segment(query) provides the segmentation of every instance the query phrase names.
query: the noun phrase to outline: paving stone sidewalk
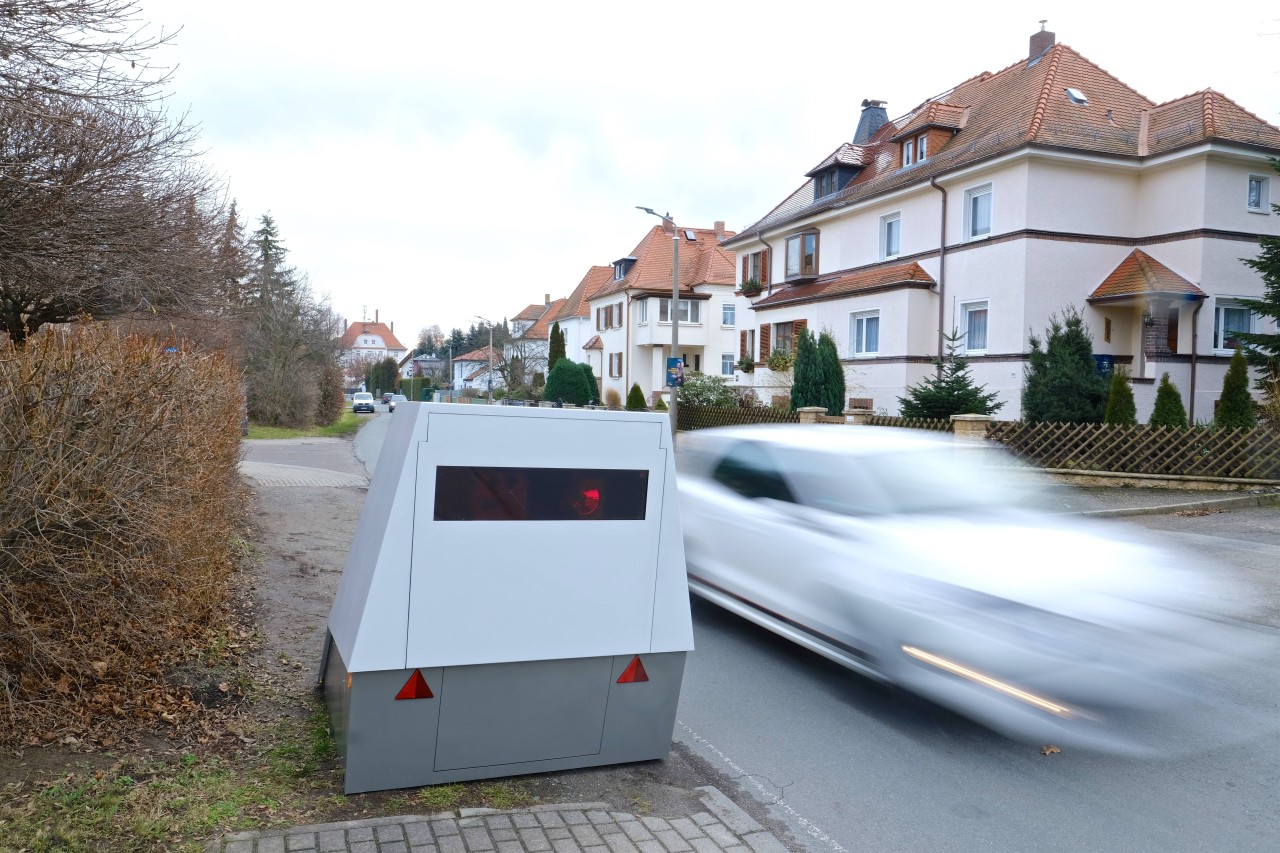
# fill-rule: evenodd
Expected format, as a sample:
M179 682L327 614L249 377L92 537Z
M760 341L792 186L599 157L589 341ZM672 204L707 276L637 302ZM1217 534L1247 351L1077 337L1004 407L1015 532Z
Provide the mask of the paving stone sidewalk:
M784 845L714 786L695 788L706 810L685 816L659 818L612 811L607 803L555 804L516 810L464 809L457 812L380 818L266 831L230 833L208 845L207 853L446 853L668 853L788 853Z

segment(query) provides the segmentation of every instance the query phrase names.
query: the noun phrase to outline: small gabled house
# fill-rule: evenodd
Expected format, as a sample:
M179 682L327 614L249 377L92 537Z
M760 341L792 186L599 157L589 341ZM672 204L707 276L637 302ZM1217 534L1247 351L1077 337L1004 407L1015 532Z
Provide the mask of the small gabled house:
M590 301L604 286L613 280L614 267L593 264L551 320L557 323L565 337L565 349L566 357L576 362L590 365L598 382L604 373L603 345L595 326Z
M745 315L738 351L757 368L742 379L764 388L786 385L762 365L772 350L789 348L798 328L832 332L845 363L850 397L869 398L874 409L895 414L905 390L933 371L947 334L958 331L974 377L1006 403L998 416L1017 418L1032 334L1041 335L1053 315L1071 306L1081 311L1094 337L1094 351L1133 375L1140 418L1152 411L1155 382L1167 371L1199 420L1209 419L1239 330L1269 330L1237 300L1262 296L1262 281L1238 259L1257 255L1259 235L1280 235L1280 218L1271 212L1272 172L1267 158L1280 156L1280 130L1212 89L1156 104L1042 29L1031 37L1028 54L1001 70L969 77L893 120L881 101L865 100L855 135L805 173L805 182L772 210L723 244L736 253L740 314Z
M498 369L501 362L502 355L497 349L486 346L452 358L452 389L457 390L473 389L483 391L504 388L502 376Z
M732 379L737 348L734 258L720 243L733 235L718 221L712 229L679 227L676 231L666 222L651 229L631 253L613 262L611 277L587 300L594 336L583 345L590 351L598 347L603 365L600 375L603 393L613 388L624 400L632 384L638 384L649 401L670 397L665 384L666 359L671 356L672 299L676 282L673 275L674 243L679 242L679 298L677 306L679 355L689 371L722 374Z
M344 331L336 344L340 360L348 374L349 382L354 379L356 383L362 382L364 373L369 365L388 357L400 364L410 351L394 335L394 323L388 324L381 323L376 310L374 321L363 320L345 324Z

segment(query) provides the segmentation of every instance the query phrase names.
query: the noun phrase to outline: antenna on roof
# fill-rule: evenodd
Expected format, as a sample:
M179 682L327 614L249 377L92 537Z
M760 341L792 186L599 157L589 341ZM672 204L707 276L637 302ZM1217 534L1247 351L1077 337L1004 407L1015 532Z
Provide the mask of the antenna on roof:
M1045 26L1047 22L1047 19L1041 19L1039 22L1041 26L1041 32L1045 31Z

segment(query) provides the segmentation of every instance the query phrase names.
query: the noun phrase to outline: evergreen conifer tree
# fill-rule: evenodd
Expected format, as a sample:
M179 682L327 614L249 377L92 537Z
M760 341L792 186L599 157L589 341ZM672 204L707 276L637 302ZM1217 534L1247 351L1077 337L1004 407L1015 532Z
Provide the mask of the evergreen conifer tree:
M647 407L643 393L638 383L633 383L628 393L625 408L629 411L646 411Z
M1133 426L1137 424L1135 400L1127 373L1122 369L1118 367L1113 370L1104 418L1104 423L1116 425Z
M1245 356L1241 348L1237 348L1233 354L1229 368L1224 378L1223 388L1214 418L1215 426L1225 429L1248 429L1257 425L1256 407L1248 387L1248 368Z
M1166 371L1162 376L1157 389L1155 404L1152 414L1148 422L1151 427L1187 427L1188 423L1186 411L1179 391L1170 380L1169 375Z
M591 398L587 389L588 382L580 366L565 357L559 361L549 373L543 395L544 400L567 403L574 405L587 405Z
M579 368L582 379L586 401L583 405L599 404L599 386L594 375L594 371L589 363L579 363Z
M557 321L553 323L550 333L547 367L548 370L552 369L559 360L566 357L566 342L564 334Z
M903 418L946 419L955 414L993 414L1003 406L1003 402L997 402L998 393L985 391L985 386L976 386L970 374L967 359L959 353L961 334L954 328L952 333L944 336L946 342L946 353L941 363L935 359L934 363L940 370L938 375L928 376L919 383L907 389L907 396L898 398Z
M1245 345L1245 357L1249 364L1261 370L1257 386L1264 393L1268 406L1271 410L1280 412L1280 333L1236 332L1237 339ZM1264 297L1258 300L1239 300L1243 305L1258 315L1270 318L1280 324L1280 237L1264 236L1260 238L1260 254L1255 258L1241 260L1261 274L1264 286ZM1271 167L1280 173L1280 158L1271 158ZM1280 204L1271 204L1272 210L1280 215Z
M1023 391L1023 418L1031 422L1098 423L1103 419L1107 392L1107 382L1098 374L1092 351L1092 339L1082 317L1074 306L1070 306L1059 315L1053 315L1044 340L1034 334L1030 337L1031 349L1028 370Z
M842 366L834 339L828 332L823 331L818 338L819 361L823 368L823 402L819 405L825 405L829 416L839 415L844 411L846 390L843 365Z
M812 334L806 327L794 336L795 348L795 359L792 369L793 380L790 396L790 406L793 411L803 407L826 405L823 394L822 379L822 368L816 343Z

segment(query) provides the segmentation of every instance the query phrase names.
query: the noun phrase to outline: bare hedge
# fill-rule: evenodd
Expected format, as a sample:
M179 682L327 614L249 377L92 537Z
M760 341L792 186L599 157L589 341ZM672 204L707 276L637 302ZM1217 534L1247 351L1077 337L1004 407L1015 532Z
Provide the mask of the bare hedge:
M30 742L58 732L92 733L114 718L173 717L192 703L185 689L166 680L166 673L192 653L224 604L245 502L237 471L242 403L239 376L222 357L185 351L95 325L33 336L21 347L0 341L0 742Z

